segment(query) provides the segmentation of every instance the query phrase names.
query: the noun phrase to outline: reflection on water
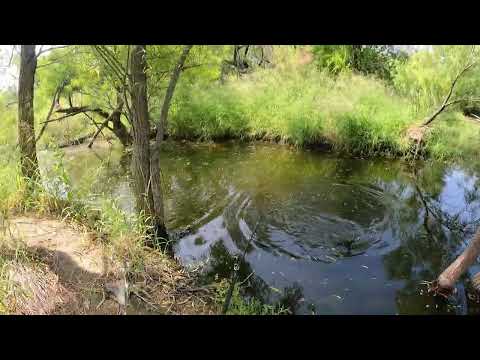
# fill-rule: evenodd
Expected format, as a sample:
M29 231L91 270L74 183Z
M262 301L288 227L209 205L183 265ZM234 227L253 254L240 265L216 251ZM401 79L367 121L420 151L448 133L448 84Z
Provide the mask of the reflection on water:
M188 234L176 242L175 254L185 265L206 262L206 277L220 276L229 277L233 264L232 256L243 252L257 223L256 231L240 269L240 279L247 279L248 290L267 301L280 301L297 313L336 314L387 314L478 313L480 306L470 299L468 278L480 268L478 262L458 285L456 297L449 304L426 294L421 281L434 279L462 250L480 222L480 196L476 172L472 169L433 163L413 169L400 162L345 159L313 152L292 150L278 145L198 144L167 143L162 154L162 175L166 196L167 227L172 231L189 228ZM98 148L93 151L80 147L68 149L65 155L66 166L75 187L94 177L91 193L107 193L117 200L120 206L128 211L133 211L133 200L129 185L129 158L118 149Z

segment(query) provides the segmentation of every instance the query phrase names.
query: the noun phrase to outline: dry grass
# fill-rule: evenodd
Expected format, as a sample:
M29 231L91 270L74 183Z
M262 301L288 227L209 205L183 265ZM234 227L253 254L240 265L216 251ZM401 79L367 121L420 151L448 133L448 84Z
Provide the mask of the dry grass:
M138 240L132 237L119 239L113 244L102 244L97 237L55 219L42 219L24 216L9 220L9 225L5 229L0 253L5 262L3 267L8 286L3 301L8 313L19 314L152 314L216 314L218 310L214 299L215 289L211 287L199 287L195 272L185 270L178 263L161 252L140 246ZM121 282L125 275L128 285L128 304L126 308L120 306L106 289L106 285Z
M54 313L57 307L73 299L74 295L59 283L58 276L47 268L49 266L38 264L24 264L17 262L12 262L7 265L8 271L8 278L11 285L5 300L6 306L12 314L35 315L45 315Z
M158 252L159 251L148 250L144 254L144 271L133 273L134 283L134 288L140 289L161 312L167 314L214 314L219 311L214 304L214 286L207 286L199 287L195 272L186 270L173 260Z

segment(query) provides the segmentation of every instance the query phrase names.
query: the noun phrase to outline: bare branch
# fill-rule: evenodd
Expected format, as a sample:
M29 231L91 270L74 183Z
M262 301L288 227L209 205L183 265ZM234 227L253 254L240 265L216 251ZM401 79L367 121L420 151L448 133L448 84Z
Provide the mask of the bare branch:
M98 114L104 118L108 118L109 116L110 115L103 110L99 108L89 108L88 106L84 106L82 107L75 107L64 109L57 110L56 113L65 113L66 115L53 119L50 119L47 121L42 122L42 124L47 123L58 121L62 120L66 118L75 116L82 113L89 112L93 112Z
M107 126L109 121L113 118L114 115L120 112L122 107L123 107L123 102L120 102L118 106L106 119L100 126L97 131L94 135L89 144L88 147L91 148L96 138L101 132L105 126Z
M473 45L472 50L472 58L456 76L453 81L450 87L449 91L442 104L435 112L435 113L425 120L422 126L427 126L442 112L449 106L454 104L460 102L464 101L464 99L460 99L449 102L454 90L456 84L459 79L470 69L477 63L474 57L475 49Z
M8 67L10 67L12 63L14 52L15 47L12 47L12 52L11 50L10 58L8 63Z
M36 142L38 142L46 129L47 126L51 116L52 115L55 104L58 100L63 89L65 85L65 82L62 82L62 84L58 86L54 94L52 101L51 106L47 115L46 120L43 124L43 125L36 139Z

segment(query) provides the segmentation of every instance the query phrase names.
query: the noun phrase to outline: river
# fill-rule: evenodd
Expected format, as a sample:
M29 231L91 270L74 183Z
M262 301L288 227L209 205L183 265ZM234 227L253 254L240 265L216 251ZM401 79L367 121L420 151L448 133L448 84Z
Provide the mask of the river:
M448 301L432 297L421 282L432 280L462 251L475 231L480 214L480 196L477 169L466 166L430 162L413 167L402 161L350 159L313 151L299 150L275 144L253 143L198 144L181 142L167 142L162 153L162 178L165 186L167 228L172 232L188 228L186 235L176 240L174 246L175 255L186 267L202 264L206 281L216 276L229 277L233 264L233 255L242 253L252 238L239 272L248 292L268 302L280 301L299 314L479 314L480 306L474 299L469 280L480 268L478 261L459 282L456 294ZM131 213L135 208L129 184L129 157L119 148L100 143L91 150L82 145L64 150L65 168L75 187L94 181L92 199L99 194L114 198L121 208ZM50 153L42 152L39 159L47 167Z

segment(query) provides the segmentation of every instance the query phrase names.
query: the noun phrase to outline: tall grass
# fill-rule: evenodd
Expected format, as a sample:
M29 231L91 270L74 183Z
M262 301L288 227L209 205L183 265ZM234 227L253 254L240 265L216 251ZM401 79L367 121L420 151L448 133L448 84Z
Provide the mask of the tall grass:
M293 55L274 69L262 69L241 78L232 77L224 84L215 83L190 85L178 88L168 130L172 137L205 140L219 140L227 138L272 140L302 146L325 144L332 146L336 151L353 155L368 156L380 155L401 157L409 154L412 145L406 137L407 127L420 124L427 110L419 113L417 106L408 98L399 96L395 90L377 78L344 72L335 77L317 70L313 65L299 65ZM439 118L428 144L428 155L442 159L473 156L476 151L475 135L479 125L461 120L462 116L453 112ZM462 139L461 147L455 144L454 139Z
M214 84L180 89L169 125L169 132L173 137L213 140L225 138L239 138L275 140L302 146L326 143L333 145L337 150L353 153L362 153L387 152L400 153L406 150L402 135L412 118L408 104L396 96L377 80L345 72L335 79L330 76L309 66L302 67L293 65L259 71L243 79L232 79L224 85Z
M460 160L476 160L480 155L480 123L474 120L470 119L458 112L454 112L445 114L437 119L425 142L426 151L430 157L437 160L448 161L453 159Z

